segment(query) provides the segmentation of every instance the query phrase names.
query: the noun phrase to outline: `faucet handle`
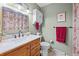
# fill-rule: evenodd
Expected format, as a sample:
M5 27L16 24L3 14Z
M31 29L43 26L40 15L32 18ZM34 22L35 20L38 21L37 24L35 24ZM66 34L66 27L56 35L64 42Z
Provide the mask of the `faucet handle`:
M15 35L14 37L16 38L18 36Z
M24 35L25 34L22 34L22 38Z
M18 37L20 37L20 33L19 32Z

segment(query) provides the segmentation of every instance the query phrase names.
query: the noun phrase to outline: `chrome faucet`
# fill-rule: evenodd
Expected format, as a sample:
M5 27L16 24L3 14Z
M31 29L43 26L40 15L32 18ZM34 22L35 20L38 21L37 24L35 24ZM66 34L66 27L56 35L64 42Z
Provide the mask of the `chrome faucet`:
M19 37L20 38L22 36L23 37L24 35L23 32L20 30L18 31L18 36L15 34L15 36L14 36L15 38ZM22 34L22 35L21 35Z
M19 34L19 38L21 35L22 33L22 36L24 36L22 31L20 29Z

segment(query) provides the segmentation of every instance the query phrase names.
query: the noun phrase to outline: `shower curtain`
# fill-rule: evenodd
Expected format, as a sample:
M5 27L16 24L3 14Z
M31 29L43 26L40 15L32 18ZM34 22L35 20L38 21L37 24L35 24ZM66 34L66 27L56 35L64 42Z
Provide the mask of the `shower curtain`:
M73 18L74 16L73 23L73 55L79 56L79 3L74 3L73 6Z

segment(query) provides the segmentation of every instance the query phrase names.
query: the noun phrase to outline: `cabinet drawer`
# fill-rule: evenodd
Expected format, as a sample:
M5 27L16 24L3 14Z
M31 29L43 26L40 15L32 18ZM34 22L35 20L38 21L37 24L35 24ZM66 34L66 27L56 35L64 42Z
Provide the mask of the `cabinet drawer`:
M22 47L22 48L16 50L12 52L7 54L7 56L22 56L26 55L26 51L25 53L26 49L26 47Z
M29 56L30 54L30 46L28 44L24 45L24 46L13 49L14 50L6 54L6 56Z
M31 42L31 49L35 48L36 46L40 45L40 39L37 39Z
M38 45L38 46L31 50L31 56L35 56L35 53L36 55L39 51L40 54L40 45Z
M39 51L33 56L40 56L40 51Z

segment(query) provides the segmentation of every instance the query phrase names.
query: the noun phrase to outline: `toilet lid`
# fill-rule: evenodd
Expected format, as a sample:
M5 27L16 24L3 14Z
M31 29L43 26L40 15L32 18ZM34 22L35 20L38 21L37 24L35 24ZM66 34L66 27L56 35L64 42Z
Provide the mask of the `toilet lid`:
M49 46L51 45L47 42L41 42L41 46Z

